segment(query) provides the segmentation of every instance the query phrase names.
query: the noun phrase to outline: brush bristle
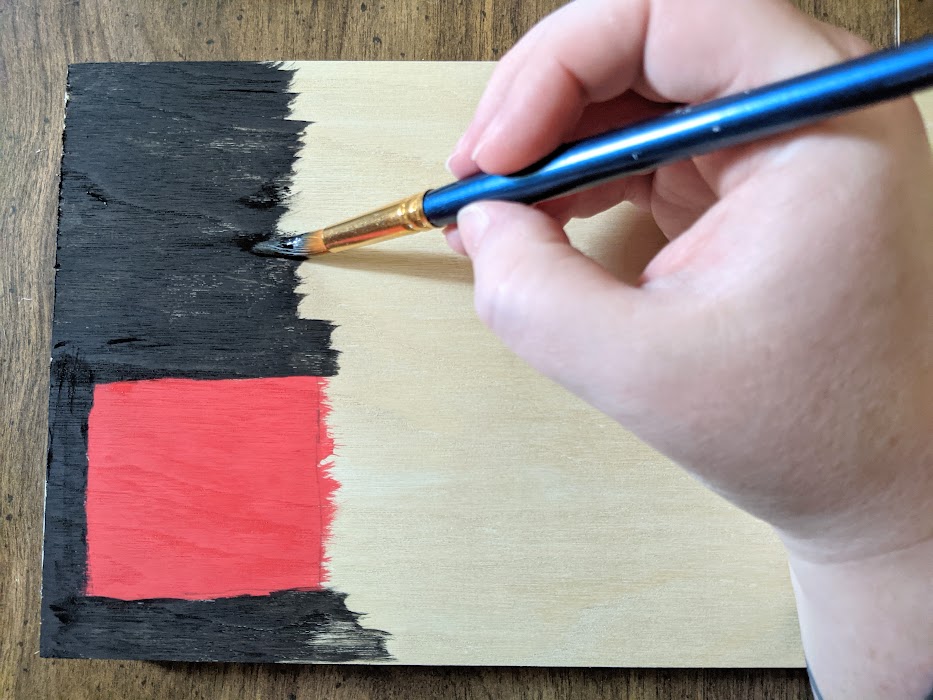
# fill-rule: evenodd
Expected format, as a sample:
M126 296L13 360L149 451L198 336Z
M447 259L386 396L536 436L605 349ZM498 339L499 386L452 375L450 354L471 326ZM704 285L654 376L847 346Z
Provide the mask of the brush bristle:
M283 238L272 238L259 242L252 247L251 252L261 256L282 257L304 259L307 255L304 235Z

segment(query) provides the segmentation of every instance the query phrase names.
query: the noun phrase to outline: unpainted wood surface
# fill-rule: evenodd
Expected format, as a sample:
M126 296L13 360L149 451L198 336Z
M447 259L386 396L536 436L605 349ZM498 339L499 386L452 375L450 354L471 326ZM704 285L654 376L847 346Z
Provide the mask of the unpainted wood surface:
M803 671L493 669L294 667L50 661L37 658L43 484L56 203L64 105L63 92L67 63L88 61L326 59L495 60L538 19L561 3L554 0L495 2L491 0L367 2L326 2L227 0L4 0L0 5L0 381L0 630L0 697L9 698L338 698L357 700L365 698L502 697L533 698L653 698L802 699L810 696ZM897 0L809 0L799 3L812 14L852 28L878 46L891 44L896 36ZM902 12L911 36L929 31L929 0L901 0L917 6Z
M387 650L397 663L662 667L803 666L799 632L784 551L771 529L709 492L669 460L511 354L474 316L470 263L450 250L439 233L431 232L304 263L298 269L299 318L331 320L341 370L328 380L329 426L336 446L331 472L341 485L328 546L330 582L368 627L388 631ZM282 66L293 71L290 118L307 124L279 228L287 235L311 230L448 179L442 165L481 94L494 65L486 62L297 62ZM576 246L624 280L634 282L665 240L649 218L626 203L593 218L571 222L567 231ZM401 83L415 102L436 101L429 113L417 114L392 98ZM381 163L394 164L389 178Z

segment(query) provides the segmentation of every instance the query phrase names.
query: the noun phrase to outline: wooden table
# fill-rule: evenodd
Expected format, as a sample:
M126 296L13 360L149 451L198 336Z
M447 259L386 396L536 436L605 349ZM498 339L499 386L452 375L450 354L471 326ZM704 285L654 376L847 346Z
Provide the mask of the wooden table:
M53 260L66 67L69 62L106 61L318 59L393 60L492 60L500 56L538 19L562 3L557 0L459 0L353 0L273 0L0 0L0 285L0 568L0 697L5 698L300 698L451 698L496 697L537 698L808 698L809 691L803 670L727 670L404 668L167 664L42 660L37 654L43 490L47 420L49 337L53 298ZM800 6L818 17L847 26L881 47L933 30L932 9L922 0L875 0L799 0Z

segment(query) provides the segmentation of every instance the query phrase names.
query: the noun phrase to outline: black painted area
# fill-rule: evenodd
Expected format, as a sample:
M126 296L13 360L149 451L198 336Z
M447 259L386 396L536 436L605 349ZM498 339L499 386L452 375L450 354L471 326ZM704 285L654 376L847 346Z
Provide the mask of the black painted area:
M50 606L50 612L61 624L61 645L73 651L68 657L126 659L126 650L133 649L135 657L156 660L199 661L233 660L248 662L279 662L299 659L330 663L385 658L384 634L361 627L357 615L349 611L344 602L345 594L326 590L314 592L285 591L258 598L242 597L203 601L185 601L170 599L128 601L91 597L77 597L66 599ZM302 640L305 648L296 654L296 640ZM171 635L153 634L154 630L171 630ZM99 635L102 629L108 630L106 636Z
M96 383L169 377L208 379L336 374L336 352L331 346L332 323L297 319L293 263L256 257L244 251L275 230L305 123L287 120L290 72L256 63L88 64L71 67L62 172L51 377L41 648L43 656L234 661L350 661L387 659L385 632L366 629L344 603L344 593L285 591L268 596L206 601L156 600L131 602L83 596L86 573L86 493L88 419Z
M84 497L87 483L88 416L92 406L94 377L90 365L73 356L62 356L53 360L51 369L49 427L45 508L45 538L43 554L43 596L41 642L43 652L57 643L58 622L48 616L49 604L66 597L79 594L84 588L86 580L86 522Z
M61 353L78 354L97 369L98 382L140 377L263 377L302 374L329 376L336 372L336 353L330 346L331 323L296 319L294 264L239 254L243 246L270 234L282 212L301 131L308 123L285 120L291 95L286 92L291 73L260 64L179 63L173 64L90 64L71 66L60 201L59 248L54 334Z

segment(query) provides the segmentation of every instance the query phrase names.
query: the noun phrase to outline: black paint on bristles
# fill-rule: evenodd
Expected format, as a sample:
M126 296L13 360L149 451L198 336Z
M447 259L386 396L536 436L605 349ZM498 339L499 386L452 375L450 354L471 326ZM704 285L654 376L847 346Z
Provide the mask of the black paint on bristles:
M167 63L163 64L89 64L71 66L62 171L50 397L41 646L43 656L231 661L359 661L388 659L385 632L364 628L338 591L290 591L212 601L170 600L129 601L86 597L87 555L85 497L87 482L88 421L95 383L164 378L214 379L333 375L338 371L330 321L298 319L293 266L246 254L275 229L305 123L288 119L290 71L255 63Z
M296 236L288 237L269 238L259 241L251 248L251 252L257 255L267 257L279 257L299 259L303 259L308 257L306 253L306 242L304 234Z

